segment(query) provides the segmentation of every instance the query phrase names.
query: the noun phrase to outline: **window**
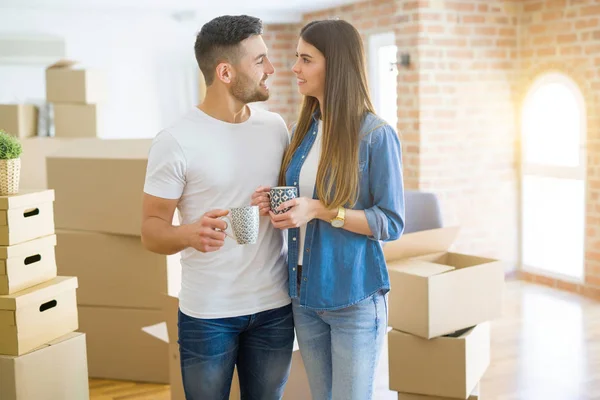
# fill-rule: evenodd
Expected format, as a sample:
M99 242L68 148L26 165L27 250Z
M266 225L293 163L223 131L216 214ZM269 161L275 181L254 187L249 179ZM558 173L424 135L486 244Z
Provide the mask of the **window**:
M397 77L398 73L396 68L397 50L395 43L395 37L393 33L384 33L369 36L369 82L373 104L378 115L388 122L392 127L396 128L397 124Z
M522 269L559 278L582 281L584 277L585 188L585 153L584 148L586 132L585 105L582 94L576 84L566 76L555 72L540 77L532 86L524 101L522 114Z

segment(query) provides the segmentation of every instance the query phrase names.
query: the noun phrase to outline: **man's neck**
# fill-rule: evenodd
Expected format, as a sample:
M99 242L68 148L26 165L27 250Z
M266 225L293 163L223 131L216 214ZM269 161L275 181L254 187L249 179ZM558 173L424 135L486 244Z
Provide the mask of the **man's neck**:
M218 93L214 91L207 90L205 98L198 108L208 115L219 120L230 123L241 123L246 121L250 116L250 108L244 103L240 102L227 93Z

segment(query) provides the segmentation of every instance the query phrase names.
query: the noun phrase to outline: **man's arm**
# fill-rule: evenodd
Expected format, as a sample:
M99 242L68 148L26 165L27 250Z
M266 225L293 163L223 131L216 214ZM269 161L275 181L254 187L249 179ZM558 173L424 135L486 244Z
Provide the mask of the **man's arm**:
M225 234L215 229L223 230L226 228L226 223L218 218L228 214L228 210L213 210L206 213L195 223L178 226L171 225L179 199L165 199L144 193L143 198L141 236L144 247L150 251L160 254L175 254L191 246L200 252L209 252L219 250L224 245Z

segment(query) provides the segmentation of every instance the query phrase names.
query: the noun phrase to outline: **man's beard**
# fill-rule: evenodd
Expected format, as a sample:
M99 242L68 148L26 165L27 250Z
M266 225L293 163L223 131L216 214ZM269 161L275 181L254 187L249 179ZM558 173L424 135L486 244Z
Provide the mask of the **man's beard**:
M249 103L268 100L269 96L269 92L265 93L245 74L238 74L231 86L231 95L241 102L246 104Z

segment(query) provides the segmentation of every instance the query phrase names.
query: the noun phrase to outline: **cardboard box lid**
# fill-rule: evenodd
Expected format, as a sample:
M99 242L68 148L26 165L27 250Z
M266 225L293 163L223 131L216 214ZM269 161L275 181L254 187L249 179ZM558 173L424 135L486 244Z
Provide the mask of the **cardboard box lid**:
M76 289L78 285L77 277L58 276L46 282L18 292L13 294L0 296L0 310L17 310L18 308L44 301L56 295L66 291Z
M153 139L110 139L90 138L85 140L78 140L77 142L67 143L58 150L47 157L48 160L55 159L120 159L147 160L152 140Z
M22 208L48 202L53 202L55 198L54 190L20 190L18 194L10 195L0 196L0 210L5 210L17 208Z
M63 69L72 68L76 63L77 65L77 61L66 59L61 59L47 67L46 69Z
M50 246L56 246L57 243L56 238L56 234L47 236L10 246L0 246L0 259L7 259L15 257L31 255L43 248Z
M434 253L447 251L458 235L459 227L455 226L422 231L403 235L397 240L385 243L383 247L384 255L387 261L399 260Z

